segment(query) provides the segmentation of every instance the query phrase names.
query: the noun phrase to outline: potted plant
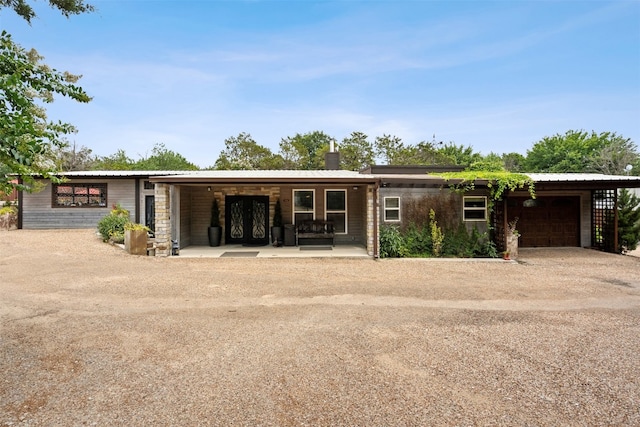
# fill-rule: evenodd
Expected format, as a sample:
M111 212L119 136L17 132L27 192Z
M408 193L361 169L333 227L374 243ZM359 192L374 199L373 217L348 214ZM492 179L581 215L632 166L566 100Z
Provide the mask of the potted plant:
M209 243L212 247L216 246L220 246L221 238L220 213L217 201L218 200L214 198L212 205L210 226L208 228L208 233Z
M278 199L275 204L274 209L274 213L271 230L272 242L274 246L281 246L283 241L282 214L280 200Z

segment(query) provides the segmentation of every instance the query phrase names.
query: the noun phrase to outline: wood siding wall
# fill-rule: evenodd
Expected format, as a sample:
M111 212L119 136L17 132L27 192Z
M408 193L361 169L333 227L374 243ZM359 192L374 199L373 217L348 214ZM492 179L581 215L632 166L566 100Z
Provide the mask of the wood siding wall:
M135 220L135 179L76 179L67 181L71 183L107 183L107 206L103 208L59 207L52 207L53 187L49 181L42 181L46 186L43 190L37 193L24 193L21 207L23 214L22 229L54 229L77 228L96 228L99 220L110 213L113 204L119 204L130 212L130 219Z
M192 195L193 187L181 187L180 192L180 219L179 242L180 248L193 245L192 230L191 226L192 220L191 212L192 210Z
M214 197L218 200L221 224L224 231L225 211L225 196L232 195L261 195L269 197L269 226L271 226L276 200L280 199L284 224L291 224L293 210L292 201L293 189L315 189L315 214L317 219L325 219L325 189L332 189L347 190L348 233L336 235L335 243L366 244L366 186L361 186L355 191L352 186L324 186L320 187L300 186L234 186L228 187L206 186L183 186L181 190L181 246L185 246L185 242L195 246L208 246L208 229L211 217L211 208ZM189 223L184 217L189 216ZM184 233L188 232L188 238Z

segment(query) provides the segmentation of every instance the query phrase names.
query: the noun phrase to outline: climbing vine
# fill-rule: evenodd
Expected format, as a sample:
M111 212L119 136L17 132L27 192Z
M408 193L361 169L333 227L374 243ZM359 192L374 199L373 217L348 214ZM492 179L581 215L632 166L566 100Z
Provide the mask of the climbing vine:
M535 190L533 181L528 175L503 171L464 171L462 172L451 172L439 174L449 182L449 187L455 191L465 193L474 189L476 181L486 181L486 185L490 192L490 204L492 208L494 202L502 199L505 192L521 189L527 189L532 198L535 198Z

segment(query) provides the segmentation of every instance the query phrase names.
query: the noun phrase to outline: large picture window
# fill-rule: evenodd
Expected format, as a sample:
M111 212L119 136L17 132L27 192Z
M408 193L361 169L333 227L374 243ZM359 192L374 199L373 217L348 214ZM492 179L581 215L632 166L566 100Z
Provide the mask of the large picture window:
M393 222L400 221L401 217L400 216L400 197L384 197L384 221Z
M347 233L347 209L346 190L326 190L326 207L325 212L327 221L332 221L334 226L335 233Z
M304 221L315 219L315 208L314 210L315 203L314 190L293 190L293 197L294 201L293 205L294 223L299 224Z
M52 187L52 207L80 207L84 208L103 207L107 207L107 184L71 184L66 183L62 184L54 184Z
M464 221L486 221L487 215L487 198L483 196L465 196L463 199L463 215Z

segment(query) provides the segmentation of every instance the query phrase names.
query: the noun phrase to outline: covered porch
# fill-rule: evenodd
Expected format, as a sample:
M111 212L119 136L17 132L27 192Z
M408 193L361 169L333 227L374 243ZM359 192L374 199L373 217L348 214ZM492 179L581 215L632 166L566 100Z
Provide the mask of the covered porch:
M378 190L377 180L372 176L349 171L204 171L182 175L156 177L152 178L155 188L155 237L158 256L171 256L178 247L181 256L240 257L271 257L276 256L299 257L315 256L330 257L350 256L363 253L370 257L376 256L378 246L376 205ZM333 246L321 241L302 246L298 240L284 239L278 247L273 247L271 234L276 202L280 202L284 228L290 230L303 221L316 220L329 221L336 226ZM209 243L208 234L214 201L218 205L222 238L219 247Z

